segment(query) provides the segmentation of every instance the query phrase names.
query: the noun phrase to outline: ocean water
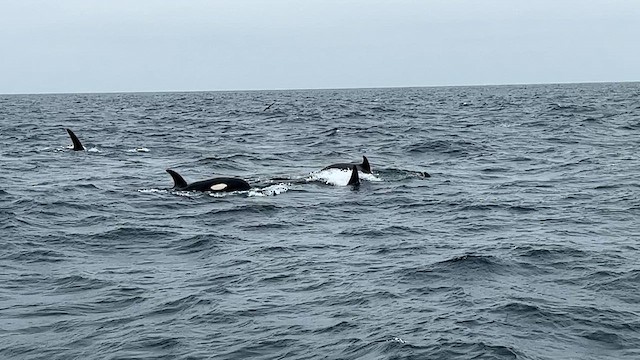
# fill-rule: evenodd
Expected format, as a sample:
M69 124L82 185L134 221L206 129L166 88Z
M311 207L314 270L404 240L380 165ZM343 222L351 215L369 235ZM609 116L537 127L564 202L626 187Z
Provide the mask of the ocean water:
M0 95L0 359L639 359L640 351L640 83L233 92L27 95ZM254 187L251 191L218 195L172 191L168 167L180 172L188 182L224 175L244 178ZM363 175L360 188L347 187L348 172L319 170L332 163L358 162L367 155L374 174ZM88 150L70 151L66 128L73 129Z

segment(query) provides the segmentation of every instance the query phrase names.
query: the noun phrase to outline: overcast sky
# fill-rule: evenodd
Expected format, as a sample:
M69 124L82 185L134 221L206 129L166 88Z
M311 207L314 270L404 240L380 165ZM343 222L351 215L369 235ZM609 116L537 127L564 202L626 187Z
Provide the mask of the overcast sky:
M99 92L375 87L622 81L640 81L640 1L630 0L271 0L0 0L0 93Z

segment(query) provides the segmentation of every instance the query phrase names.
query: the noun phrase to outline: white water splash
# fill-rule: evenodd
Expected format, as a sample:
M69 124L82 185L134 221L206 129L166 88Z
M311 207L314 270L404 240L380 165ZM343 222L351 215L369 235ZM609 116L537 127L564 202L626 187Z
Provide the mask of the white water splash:
M143 193L166 193L169 191L165 189L139 189L138 192Z
M202 195L192 191L176 191L169 189L160 189L152 188L150 189L138 189L137 191L141 193L170 193L174 195L185 197L193 198L194 197L200 196Z
M150 152L150 149L143 147L139 147L132 149L128 149L127 152Z
M362 180L366 180L372 182L382 182L383 180L384 179L380 178L373 174L370 174L359 172L359 178Z
M313 181L318 181L323 182L330 185L339 186L346 186L350 180L351 174L351 170L333 169L326 169L320 171L311 173L310 176L305 180L310 182ZM358 173L360 180L375 181L381 181L383 180L372 174L367 174L360 172Z
M351 172L347 170L335 169L327 169L316 172L311 173L310 176L305 180L310 181L318 181L323 182L330 185L339 186L345 186L347 185L351 175Z
M291 184L280 183L278 184L271 185L264 188L258 189L253 189L249 191L248 196L255 196L259 197L266 196L274 196L279 195L288 191L291 185Z
M55 150L56 152L73 150L73 145L67 145L66 147L60 148L56 148ZM88 152L97 153L101 153L101 152L98 148L94 147L90 148L84 148L84 151ZM48 149L50 148L45 148Z
M392 342L396 342L401 344L405 344L407 342L402 339L398 337L394 337L394 338L387 341Z
M229 195L239 193L237 192L206 192L207 195L211 197L220 198L225 197Z

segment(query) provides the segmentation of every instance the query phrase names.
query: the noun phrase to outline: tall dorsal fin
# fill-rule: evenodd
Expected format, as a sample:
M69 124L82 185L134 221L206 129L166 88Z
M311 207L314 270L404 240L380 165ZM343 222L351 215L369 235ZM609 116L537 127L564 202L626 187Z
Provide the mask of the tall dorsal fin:
M84 150L84 148L80 141L77 137L71 130L67 128L66 130L68 133L73 143L73 150L76 151Z
M166 172L170 174L173 179L174 183L174 187L172 188L180 189L185 188L189 185L187 183L183 178L183 177L176 172L170 169L166 169Z
M350 179L347 185L358 186L360 185L360 182L358 174L357 166L355 165L353 165L352 172Z
M361 165L361 167L364 173L371 173L371 170L369 162L365 155L364 157L363 155L363 162Z

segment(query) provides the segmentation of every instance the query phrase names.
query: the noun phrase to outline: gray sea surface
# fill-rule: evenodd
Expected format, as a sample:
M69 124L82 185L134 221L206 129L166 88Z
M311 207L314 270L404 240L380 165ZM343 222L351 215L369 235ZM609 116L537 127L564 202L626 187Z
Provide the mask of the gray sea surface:
M602 84L226 92L27 95L0 95L0 359L640 359L640 83ZM220 176L242 177L254 187L250 191L216 194L173 191L168 168L178 171L189 182ZM347 187L348 171L320 170L331 163L360 162L366 155L374 174L362 174L360 188ZM87 150L71 151L65 128L73 129Z

